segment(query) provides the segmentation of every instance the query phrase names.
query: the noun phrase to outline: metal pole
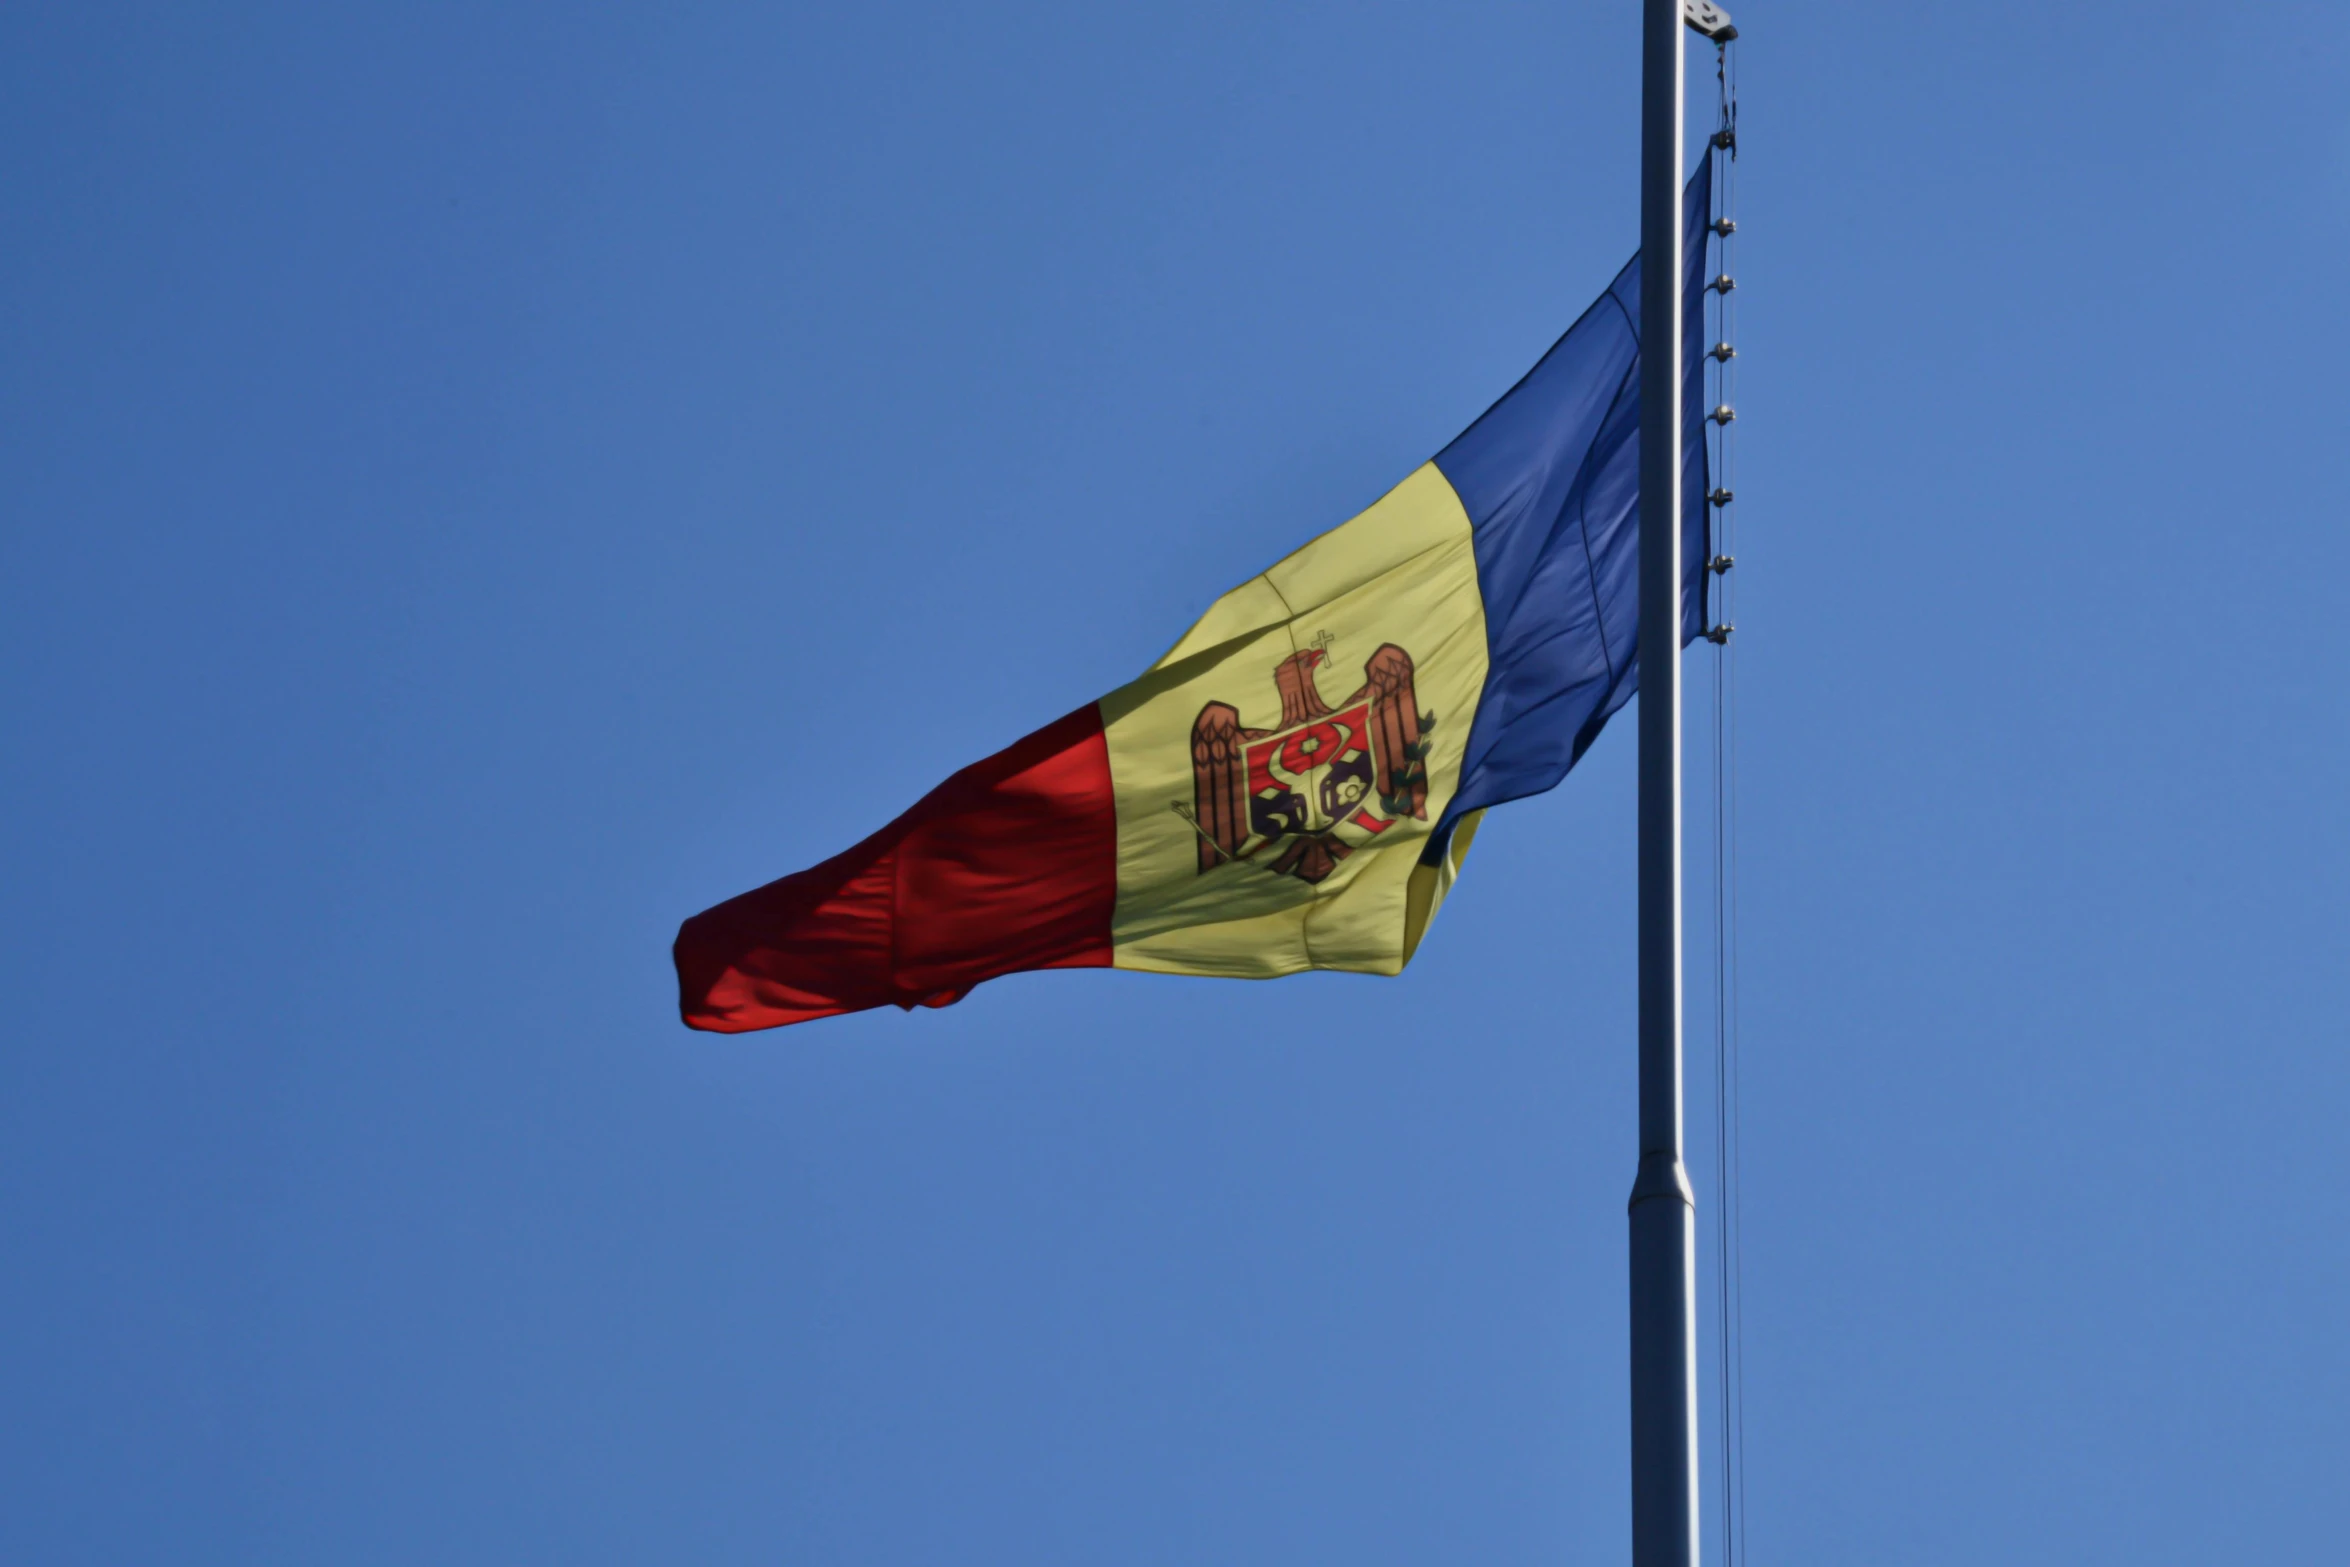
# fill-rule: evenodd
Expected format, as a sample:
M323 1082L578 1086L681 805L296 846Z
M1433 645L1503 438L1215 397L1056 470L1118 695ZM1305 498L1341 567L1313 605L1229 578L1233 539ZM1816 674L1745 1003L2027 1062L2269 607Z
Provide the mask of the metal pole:
M1682 1022L1680 567L1681 345L1684 0L1643 0L1641 299L1638 938L1640 1163L1629 1205L1633 1567L1696 1567L1699 1555L1694 1200L1683 1165Z

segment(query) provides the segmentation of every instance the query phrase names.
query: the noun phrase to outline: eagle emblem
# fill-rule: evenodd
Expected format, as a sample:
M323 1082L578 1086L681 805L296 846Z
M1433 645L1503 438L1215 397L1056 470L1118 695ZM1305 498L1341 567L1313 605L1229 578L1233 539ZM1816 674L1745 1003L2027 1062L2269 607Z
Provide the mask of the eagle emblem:
M1326 636L1275 665L1272 676L1283 709L1277 728L1243 728L1237 708L1219 701L1205 704L1192 727L1195 800L1173 805L1197 833L1197 870L1201 875L1224 863L1247 863L1312 884L1323 881L1345 858L1406 818L1426 820L1428 734L1437 716L1417 709L1411 655L1392 643L1380 646L1364 664L1364 685L1334 709L1323 701L1315 679L1330 640Z

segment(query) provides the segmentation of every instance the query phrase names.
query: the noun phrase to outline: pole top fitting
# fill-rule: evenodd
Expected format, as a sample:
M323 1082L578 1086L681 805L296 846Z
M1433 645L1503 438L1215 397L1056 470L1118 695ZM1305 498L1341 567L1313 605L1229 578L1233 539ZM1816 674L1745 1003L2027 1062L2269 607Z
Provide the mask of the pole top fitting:
M1716 42L1727 42L1737 37L1738 33L1727 11L1708 0L1682 0L1683 19L1691 29Z

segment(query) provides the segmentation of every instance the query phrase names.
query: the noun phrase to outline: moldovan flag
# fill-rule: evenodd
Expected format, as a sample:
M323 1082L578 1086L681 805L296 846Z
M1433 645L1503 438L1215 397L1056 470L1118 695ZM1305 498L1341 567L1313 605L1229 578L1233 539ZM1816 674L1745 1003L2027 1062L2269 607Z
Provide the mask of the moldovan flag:
M1637 256L1523 380L1448 446L1366 510L1225 595L1142 677L954 775L876 834L834 857L686 920L673 947L685 1022L698 1029L746 1031L880 1006L947 1006L984 980L1022 970L1089 966L1262 979L1315 968L1395 975L1410 959L1460 869L1484 808L1555 787L1636 688L1639 260ZM1708 552L1701 331L1688 330L1683 350L1683 644L1704 631ZM1700 324L1711 155L1685 193L1684 320Z

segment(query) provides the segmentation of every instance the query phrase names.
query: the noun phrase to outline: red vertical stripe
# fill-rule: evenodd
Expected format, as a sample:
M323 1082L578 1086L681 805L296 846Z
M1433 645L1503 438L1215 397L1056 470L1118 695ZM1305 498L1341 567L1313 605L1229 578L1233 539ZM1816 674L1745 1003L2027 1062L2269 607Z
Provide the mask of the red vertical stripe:
M1098 707L1090 704L948 779L896 820L842 855L716 906L684 922L674 947L683 1019L695 1028L739 1033L877 1006L949 1005L983 980L1028 969L1111 965L1110 925L1116 897L1116 822L1108 758Z

